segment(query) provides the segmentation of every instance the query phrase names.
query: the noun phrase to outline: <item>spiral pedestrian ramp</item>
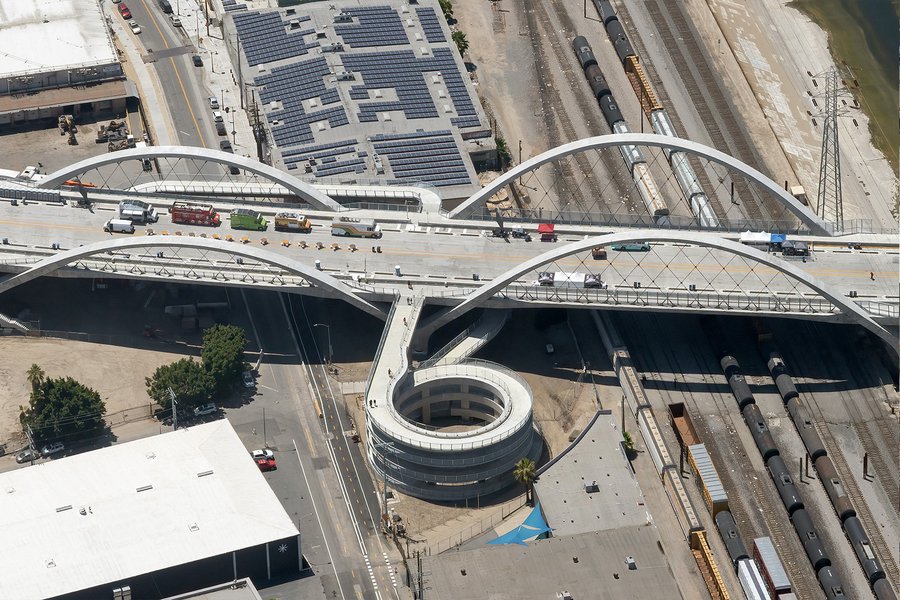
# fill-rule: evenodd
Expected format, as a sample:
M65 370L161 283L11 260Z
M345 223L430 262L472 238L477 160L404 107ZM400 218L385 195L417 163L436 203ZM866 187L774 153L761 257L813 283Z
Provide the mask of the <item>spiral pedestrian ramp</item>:
M473 360L409 370L409 341L421 311L422 298L401 297L395 302L382 339L366 392L366 405L369 458L374 469L395 490L424 499L439 501L457 501L491 494L514 483L512 472L516 462L526 457L536 461L542 452L542 440L532 424L532 390L520 376L498 364Z

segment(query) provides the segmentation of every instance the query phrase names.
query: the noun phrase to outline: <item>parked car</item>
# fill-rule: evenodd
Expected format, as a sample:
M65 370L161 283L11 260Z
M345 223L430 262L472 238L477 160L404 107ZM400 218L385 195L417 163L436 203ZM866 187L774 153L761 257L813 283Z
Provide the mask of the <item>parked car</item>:
M61 452L66 448L62 442L53 442L48 444L47 444L41 448L41 456L48 457Z
M218 99L214 96L212 96L208 98L210 109L214 110L218 110L220 107Z
M172 16L171 19L172 25L179 28L183 26L179 18L175 16Z
M222 122L215 122L215 127L218 135L221 136L227 136L227 131L224 123Z
M243 385L248 389L252 389L256 387L255 381L253 376L250 371L242 371L242 377Z
M548 355L556 353L555 352L555 347L551 344L549 343L545 345L545 350Z
M220 149L221 151L233 153L233 149L230 141L228 140L221 140L219 146L220 144Z
M196 407L194 410L194 416L197 417L205 416L216 413L218 409L214 403L209 403Z
M130 10L127 5L123 2L118 4L118 9L122 17L127 20L132 18Z
M194 65L194 66L198 67L202 67L203 65L202 57L198 54L194 54L191 58Z
M141 33L142 31L141 27L133 20L129 21L129 25L133 33L137 35Z
M35 450L29 448L21 451L17 453L15 458L17 463L22 463L29 462L36 459L40 458L40 454Z

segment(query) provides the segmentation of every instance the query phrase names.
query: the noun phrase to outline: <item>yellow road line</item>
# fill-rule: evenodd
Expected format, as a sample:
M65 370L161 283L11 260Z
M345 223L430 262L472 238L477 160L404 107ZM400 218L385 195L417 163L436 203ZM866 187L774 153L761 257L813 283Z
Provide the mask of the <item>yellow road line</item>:
M205 140L189 100L176 63L173 56L170 60L187 106L200 139L201 145L205 147ZM162 32L152 12L147 5L146 0L141 1L148 13L149 17L153 23L166 49L170 49L165 37Z

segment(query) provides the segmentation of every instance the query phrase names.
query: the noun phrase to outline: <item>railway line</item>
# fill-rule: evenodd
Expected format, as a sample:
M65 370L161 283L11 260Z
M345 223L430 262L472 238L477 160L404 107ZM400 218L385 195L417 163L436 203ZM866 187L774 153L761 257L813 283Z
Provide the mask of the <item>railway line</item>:
M714 72L692 30L681 3L666 3L660 0L649 0L641 4L647 12L665 47L669 50L687 94L706 128L714 147L727 152L748 164L759 167L761 162L748 135L740 125L741 121L728 101L720 82L720 78ZM734 178L735 196L741 199L742 209L749 219L761 224L768 220L781 220L781 216L741 178ZM635 38L637 33L630 27ZM701 58L692 60L691 56Z
M881 561L889 581L900 581L900 569L883 536L877 520L868 505L868 500L860 489L839 444L831 433L821 403L821 392L801 381L798 386L802 396L808 399L807 406L815 420L816 427L825 445L844 486L869 537L870 543ZM897 510L897 489L883 479L897 472L888 470L880 446L873 438L867 426L873 421L878 423L879 435L884 435L883 441L888 441L897 435L890 432L888 423L881 417L852 423L864 450L868 452L874 468L892 504L891 510ZM783 347L788 351L786 358L800 370L813 369L815 363L826 364L834 362L824 346L819 344L814 357L793 350L789 344ZM840 403L854 419L859 418L859 401L838 388ZM816 335L821 339L826 339L821 332L813 333L817 327L806 325L808 335ZM848 369L857 358L846 357ZM865 394L868 404L873 400L869 394ZM861 386L862 381L854 379ZM874 409L878 415L877 404Z
M705 416L711 413L709 401L700 406L689 391L692 382L679 382L680 390L663 385L658 389L668 404L674 401L684 402L699 423L702 430L701 437L713 456L723 457L730 456L730 461L745 464L752 449L746 449L737 430L745 424L734 420L734 399L730 393L721 393L712 390L721 385L714 374L718 367L697 349L708 347L701 337L697 343L673 343L674 336L670 328L657 316L653 314L652 318L639 320L632 328L622 328L639 336L641 348L659 348L653 352L641 353L639 361L647 372L662 373L699 373L716 412L730 434L725 436L711 428ZM789 549L781 554L782 561L790 574L795 592L799 598L821 598L821 589L800 545L799 541L785 517L778 495L760 481L769 477L762 472L757 482L736 482L727 467L718 470L719 476L729 495L729 504L742 537L746 540L768 535L778 547ZM752 499L747 506L748 491ZM660 360L657 353L663 353L664 359ZM674 400L672 396L677 393L680 397ZM660 345L660 339L668 341Z
M551 75L547 71L550 63L545 47L549 45L556 61L560 66L566 83L573 92L583 119L595 122L601 121L596 104L589 101L584 92L584 84L581 72L574 69L566 32L561 35L553 23L545 2L535 2L523 7L530 40L536 54L537 70L542 83L540 87L543 117L550 147L580 139L567 111L563 110L564 104ZM557 189L557 195L561 200L571 195L578 198L577 205L578 210L590 213L593 201L609 197L614 190L617 199L623 195L629 213L640 213L644 208L631 198L630 188L621 184L625 181L623 169L611 153L599 153L606 171L616 186L615 190L598 186L590 160L584 153L578 153L568 160L554 162L554 167L565 181L566 190ZM556 0L552 4L556 15L560 18L564 29L574 29L574 25L565 13L565 7ZM582 174L583 180L580 186L571 163L573 161ZM617 207L606 202L606 208L614 215ZM568 206L560 206L563 211Z

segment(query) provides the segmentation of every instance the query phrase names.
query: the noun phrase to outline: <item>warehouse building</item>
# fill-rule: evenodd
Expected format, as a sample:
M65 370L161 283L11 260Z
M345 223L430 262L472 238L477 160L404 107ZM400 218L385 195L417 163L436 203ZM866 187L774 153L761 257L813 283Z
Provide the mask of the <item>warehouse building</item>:
M161 598L247 577L259 586L273 579L299 575L302 560L299 533L227 420L219 421L22 468L0 474L0 486L5 492L0 500L0 533L12 555L0 563L0 599L9 600L46 598L80 600L128 597L118 590L129 590L131 599Z
M137 95L135 89L126 79L107 24L98 0L0 0L0 126L25 124L35 121L55 120L61 114L81 115L86 113L99 116L124 112L127 98Z
M326 3L312 3L281 10L248 11L241 3L226 6L225 31L238 77L252 114L258 114L272 164L302 178L321 183L428 185L444 200L462 199L480 189L477 171L496 167L497 153L492 131L436 0L418 2L345 0Z

